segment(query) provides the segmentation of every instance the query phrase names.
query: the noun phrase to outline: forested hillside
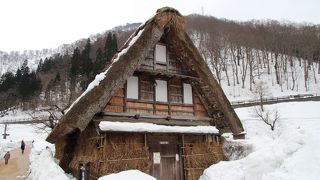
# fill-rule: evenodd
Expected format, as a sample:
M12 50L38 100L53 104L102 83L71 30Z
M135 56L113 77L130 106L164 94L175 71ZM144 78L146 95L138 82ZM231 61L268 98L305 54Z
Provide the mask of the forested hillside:
M261 82L267 82L268 89L272 89L271 97L281 94L275 92L282 92L317 93L320 88L317 82L320 77L320 25L296 24L288 22L264 21L237 22L197 15L186 16L186 30L211 68L218 81L222 86L229 98L241 99L250 92L254 93ZM136 23L116 28L83 40L78 41L62 51L49 57L37 59L38 65L35 70L27 66L30 62L26 59L21 67L14 71L8 71L1 76L0 85L0 98L1 102L0 111L18 105L26 108L57 105L65 109L86 87L96 74L108 65L112 57L140 23Z

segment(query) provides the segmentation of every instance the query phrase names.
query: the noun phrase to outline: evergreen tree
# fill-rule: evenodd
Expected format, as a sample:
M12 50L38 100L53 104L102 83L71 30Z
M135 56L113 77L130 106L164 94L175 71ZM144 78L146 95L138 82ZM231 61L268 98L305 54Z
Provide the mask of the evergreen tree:
M99 73L104 67L105 63L105 56L103 52L100 47L97 50L96 55L96 59L93 70L93 74L95 75Z
M79 64L80 60L80 51L78 47L76 49L75 47L73 54L71 58L71 76L75 76L79 73L80 63Z
M22 73L19 67L16 72L16 77L15 75L16 81L16 83L19 83L21 81L22 77Z
M0 92L1 92L9 90L9 89L14 87L15 83L15 77L13 73L11 72L7 72L1 76L0 83Z
M30 68L28 66L28 62L29 61L25 60L22 66L17 70L16 77L16 81L17 95L24 101L25 101L30 97L36 94L37 91L41 90L41 82L38 78L37 80L36 74L34 71L30 72Z
M37 73L42 71L43 62L42 58L41 58L36 71L37 71Z
M116 34L113 34L112 42L111 49L112 54L111 59L116 52L117 52L118 48L117 39Z
M51 57L49 58L45 58L45 59L42 66L41 70L44 72L45 72L49 71L52 67L54 59Z
M33 70L29 75L29 94L27 95L34 95L41 90L41 82L37 77L35 72Z
M112 45L113 41L112 34L110 31L107 36L104 49L105 53L106 62L109 63L112 57Z
M56 75L55 80L55 82L57 82L61 80L60 74L59 71Z
M88 37L87 42L84 49L81 53L80 62L80 74L83 75L87 75L85 76L89 77L92 69L92 61L90 57L91 45L90 40Z
M22 68L21 66L21 70L22 76L28 75L30 72L30 68L28 66L28 60L25 60L23 63Z

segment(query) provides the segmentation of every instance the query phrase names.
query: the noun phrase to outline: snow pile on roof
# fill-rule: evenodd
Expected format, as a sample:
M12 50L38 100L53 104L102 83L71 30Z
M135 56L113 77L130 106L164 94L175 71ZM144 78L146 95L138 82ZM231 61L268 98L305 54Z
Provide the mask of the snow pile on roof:
M33 144L29 158L30 158L30 173L27 179L30 180L44 180L42 179L51 180L69 180L71 179L70 175L66 174L57 163L57 160L53 157L53 153L52 150L54 149L54 145L51 144L43 140L36 140Z
M114 59L113 60L109 66L105 71L100 73L96 75L95 79L90 83L85 91L76 99L66 111L66 113L84 96L89 92L95 87L99 85L101 81L105 79L107 73L114 63L118 61L121 56L126 53L130 48L137 40L141 35L144 30L145 29L140 29L136 36L132 38L127 47L123 49L115 56L118 56Z
M99 178L98 180L131 180L155 180L157 179L153 177L138 170L126 170L128 171L123 171L118 173L112 174L105 176Z
M251 112L253 108L245 108L235 109L245 127L247 132L246 141L252 144L252 149L250 154L244 158L234 161L221 162L213 165L206 169L200 179L205 180L261 180L288 179L292 180L311 179L319 179L320 175L320 154L316 152L320 149L320 138L319 134L320 124L320 102L299 102L295 103L283 103L264 107L269 108L271 107L279 109L280 117L279 124L276 124L275 131L271 131L269 126L268 126L253 116Z
M133 132L148 132L169 133L190 133L209 134L217 134L219 133L218 128L217 130L215 126L172 126L160 125L149 123L138 123L120 122L116 122L102 121L104 122L100 122L99 126L102 131L112 131Z

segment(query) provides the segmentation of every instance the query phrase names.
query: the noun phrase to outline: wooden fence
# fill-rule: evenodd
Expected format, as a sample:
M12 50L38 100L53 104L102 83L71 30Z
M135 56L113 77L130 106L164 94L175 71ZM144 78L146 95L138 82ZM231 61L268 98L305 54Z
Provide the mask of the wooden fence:
M300 94L296 95L293 95L276 97L272 98L263 98L262 100L263 104L274 104L284 102L292 102L297 101L295 102L302 101L320 101L320 95L314 94ZM253 106L258 105L260 104L260 100L247 100L243 101L235 101L231 102L231 104L234 108L245 107Z

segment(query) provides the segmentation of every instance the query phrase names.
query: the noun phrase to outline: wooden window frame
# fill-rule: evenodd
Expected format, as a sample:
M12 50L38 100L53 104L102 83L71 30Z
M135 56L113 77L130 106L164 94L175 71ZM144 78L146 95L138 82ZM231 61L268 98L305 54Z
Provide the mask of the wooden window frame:
M154 92L155 95L154 98L155 96L154 101L156 103L169 103L168 90L168 81L167 80L159 79L155 79L155 81L162 81L166 82L166 89L167 87L166 94L166 98L167 96L166 101L157 101L157 88L155 85ZM158 84L157 85L158 87Z
M168 58L167 54L168 54L167 50L167 46L163 43L157 43L154 48L154 61L155 63L153 64L159 64L168 66ZM165 61L166 60L165 62L159 61L157 59L157 55L156 57L157 53L157 45L164 46L165 48L165 59L166 57Z
M188 105L193 105L194 104L193 93L192 85L189 83L183 82L182 84L183 98L183 104ZM191 89L191 103L186 103L185 100L186 100L185 97L186 94L185 89L185 85L189 85Z
M140 87L139 82L140 84L140 80L139 76L133 76L134 77L137 77L138 79L137 85L138 87L137 86L138 90L138 97L136 98L129 98L128 95L127 90L128 92L128 79L131 77L133 77L131 75L127 80L126 82L125 95L125 99L128 100L140 100Z

